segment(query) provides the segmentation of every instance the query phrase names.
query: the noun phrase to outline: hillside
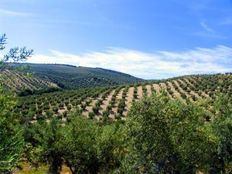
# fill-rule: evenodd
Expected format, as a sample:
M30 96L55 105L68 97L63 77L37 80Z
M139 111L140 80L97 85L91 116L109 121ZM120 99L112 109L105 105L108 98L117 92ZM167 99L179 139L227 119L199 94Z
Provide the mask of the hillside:
M83 115L91 118L95 118L99 120L106 119L108 120L121 119L125 118L133 103L146 96L151 96L153 92L158 93L165 91L170 99L178 98L184 102L188 101L190 102L194 102L201 99L214 99L217 93L221 93L228 94L231 98L232 90L232 75L228 74L226 75L219 74L215 75L204 75L186 76L164 80L156 82L152 82L141 84L122 86L122 85L110 88L94 88L78 90L72 90L52 93L39 96L33 96L22 98L22 104L21 102L16 110L17 113L21 111L23 120L26 118L32 121L36 121L38 119L48 119L54 116L56 116L66 122L67 118L67 114L71 111L77 108L81 111Z
M59 87L67 89L86 87L102 86L115 85L133 83L143 80L127 74L115 71L99 68L78 67L69 65L57 64L29 64L30 67L32 72L37 76L48 81L50 81L58 85Z
M8 70L6 69L1 71L0 70L1 79L2 77L3 86L8 89L15 91L18 93L29 91L31 92L34 91L44 91L54 89L52 90L59 89L58 85L50 81L33 76L28 75L24 73L12 70Z
M2 82L4 86L8 89L15 91L21 95L26 95L36 93L40 93L62 89L73 89L95 87L103 86L101 87L110 86L136 83L143 80L124 73L119 72L100 68L76 67L76 66L57 64L22 64L25 65L29 65L30 76L26 75L20 71L9 69L1 70L0 74L3 80ZM13 66L17 66L20 64L16 64Z

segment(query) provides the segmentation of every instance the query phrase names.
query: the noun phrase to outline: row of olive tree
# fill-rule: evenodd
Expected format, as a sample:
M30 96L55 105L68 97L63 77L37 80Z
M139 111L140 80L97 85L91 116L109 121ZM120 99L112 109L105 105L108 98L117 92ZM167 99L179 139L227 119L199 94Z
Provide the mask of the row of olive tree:
M228 96L220 96L214 101L208 100L191 103L183 103L177 100L169 100L165 94L158 95L154 95L150 98L146 98L141 101L134 104L126 121L105 125L81 117L80 113L74 113L65 125L54 119L48 123L45 121L39 121L34 124L29 124L19 125L17 115L13 115L11 111L17 101L14 95L5 91L1 87L0 94L0 173L8 173L14 169L22 155L33 165L38 166L45 163L49 165L49 169L48 173L55 174L59 173L64 163L69 167L73 174L82 173L92 174L103 173L147 173L151 174L168 173L178 174L181 173L196 173L198 170L206 173L232 173L232 106ZM31 55L32 51L24 49L15 48L1 60L1 71L5 69L9 64L5 62L17 62ZM5 49L6 39L5 34L0 40L0 50Z
M163 95L147 98L142 101L135 104L129 114L129 120L127 121L125 130L127 137L126 141L128 154L126 153L118 173L149 173L153 174L160 173L195 173L198 171L214 174L219 173L232 173L232 105L229 101L229 96L218 96L217 100L213 101L208 100L191 103L186 104L177 100L169 100L167 96Z
M125 123L118 122L107 125L102 125L92 120L81 117L79 113L73 114L70 121L64 126L54 118L50 123L44 122L38 122L34 124L24 125L24 137L22 137L23 129L16 125L17 120L13 119L3 122L1 119L1 171L10 170L14 167L22 152L29 161L36 166L46 163L50 165L48 173L59 173L63 164L66 164L74 174L79 173L195 173L199 170L208 173L227 173L231 172L232 141L232 108L227 97L219 97L215 102L211 103L208 101L191 104L185 104L175 100L170 100L164 95L147 98L133 106L128 119ZM1 112L6 114L9 120L9 111L15 102L3 102L9 106L4 106L5 110ZM208 105L212 106L210 110L206 109ZM23 152L22 147L26 147Z
M88 173L92 174L99 173L149 173L153 174L166 173L180 174L185 173L195 174L198 171L214 174L215 173L227 173L231 172L232 152L232 110L231 103L228 102L229 98L225 96L219 96L216 101L207 100L194 103L190 103L186 104L177 100L171 100L164 94L160 95L154 95L135 104L129 114L129 119L125 122L118 122L107 125L102 125L92 120L81 117L79 113L74 113L71 120L63 127L58 121L54 120L49 123L36 123L29 128L25 137L26 141L30 144L27 156L36 164L40 162L50 164L49 173L59 173L63 163L69 167L73 174L82 173ZM208 109L209 104L211 109Z
M83 117L78 113L74 113L69 122L68 121L64 127L55 117L49 124L45 121L32 124L25 130L25 139L27 146L25 153L26 158L35 166L38 166L45 163L49 165L49 169L48 173L55 174L61 173L60 172L64 163L69 167L73 174L85 173L89 174L106 173L111 173L120 166L121 157L123 154L123 125L119 122L109 125L101 125L92 120Z

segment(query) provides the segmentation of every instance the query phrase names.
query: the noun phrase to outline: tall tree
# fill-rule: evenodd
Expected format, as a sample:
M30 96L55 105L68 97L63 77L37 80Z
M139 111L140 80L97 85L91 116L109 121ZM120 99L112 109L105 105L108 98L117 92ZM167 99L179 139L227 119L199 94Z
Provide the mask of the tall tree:
M24 142L22 135L22 130L15 115L11 112L15 105L17 101L15 95L3 89L2 85L3 83L0 75L0 173L8 173L16 166L21 154ZM11 49L7 54L0 59L0 71L4 70L5 68L9 67L9 62L16 63L25 60L32 54L33 50L28 50L24 47L25 48L21 48L16 47ZM7 39L4 33L0 38L0 51L4 51Z
M27 58L31 56L33 54L33 50L32 49L28 49L25 47L20 48L18 47L13 47L15 48L11 48L3 57L0 57L0 70L4 70L6 68L10 68L9 63L19 63L23 61L27 60ZM2 51L7 47L5 47L7 43L7 39L6 34L3 34L0 38L0 51Z
M15 107L16 101L15 97L12 94L8 93L2 89L0 89L0 173L5 173L11 171L16 165L20 157L24 143L22 134L23 132L22 128L19 125L17 120L13 114L12 114L11 110Z

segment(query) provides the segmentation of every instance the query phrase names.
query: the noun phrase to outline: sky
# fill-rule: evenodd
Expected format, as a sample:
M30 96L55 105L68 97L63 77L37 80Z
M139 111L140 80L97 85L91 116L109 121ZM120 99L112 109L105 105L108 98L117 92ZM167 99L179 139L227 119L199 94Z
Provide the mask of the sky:
M18 46L25 46L34 49L34 55L27 61L34 63L57 63L70 64L78 66L98 67L110 69L127 73L141 78L150 79L157 79L183 75L194 74L228 72L232 72L232 0L190 0L186 1L182 0L0 0L0 33L6 33L8 38L7 43L7 48Z

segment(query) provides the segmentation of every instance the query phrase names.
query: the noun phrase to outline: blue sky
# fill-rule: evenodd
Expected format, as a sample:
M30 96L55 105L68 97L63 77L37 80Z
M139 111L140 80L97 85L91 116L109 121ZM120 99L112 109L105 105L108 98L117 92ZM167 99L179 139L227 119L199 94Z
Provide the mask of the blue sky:
M66 63L76 65L107 68L124 72L147 79L162 78L188 74L225 72L232 70L232 0L190 0L186 1L180 0L64 0L0 0L0 33L6 33L8 37L9 47L16 45L23 46L25 45L35 50L34 56L28 61L39 63Z

